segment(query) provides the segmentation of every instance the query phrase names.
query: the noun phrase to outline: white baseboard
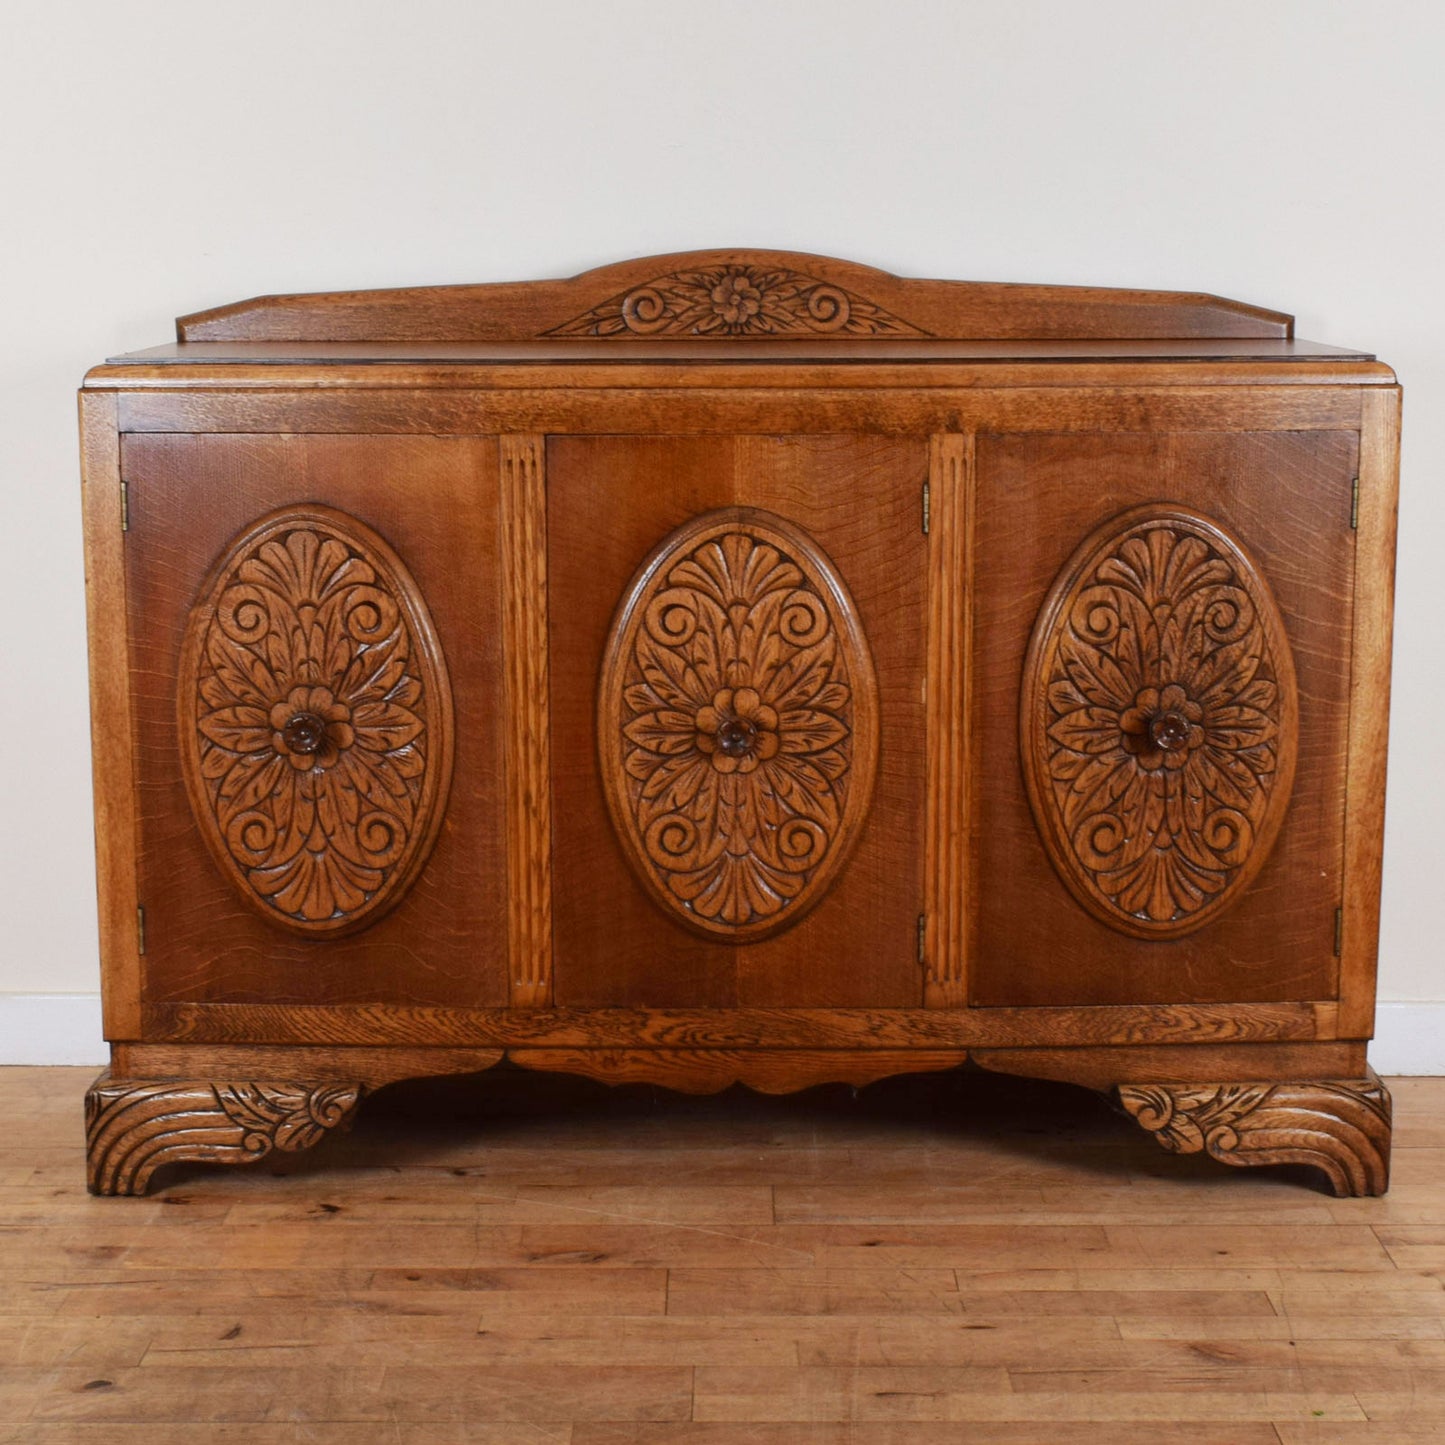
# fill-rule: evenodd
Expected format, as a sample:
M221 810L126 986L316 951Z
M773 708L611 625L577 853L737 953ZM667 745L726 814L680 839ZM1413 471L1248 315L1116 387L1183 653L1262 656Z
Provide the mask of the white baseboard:
M1377 1004L1375 1037L1369 1048L1370 1065L1381 1075L1445 1075L1445 1000L1400 1002L1382 1001Z
M109 1055L102 1036L99 994L34 994L0 993L0 1065L104 1065ZM1376 1037L1370 1048L1370 1061L1381 1075L1445 1075L1445 1001L1382 1002L1378 1005Z
M0 993L0 1065L105 1065L109 1059L109 1050L103 1039L100 994L40 994Z

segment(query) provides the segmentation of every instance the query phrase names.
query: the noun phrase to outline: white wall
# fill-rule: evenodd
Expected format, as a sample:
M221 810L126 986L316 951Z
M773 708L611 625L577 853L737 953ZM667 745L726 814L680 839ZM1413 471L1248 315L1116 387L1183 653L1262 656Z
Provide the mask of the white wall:
M834 253L909 275L1209 290L1297 313L1301 336L1375 349L1407 386L1396 676L1381 978L1383 998L1436 1004L1391 1012L1376 1056L1383 1066L1445 1068L1445 979L1437 938L1445 859L1441 617L1445 612L1445 390L1442 142L1445 6L1401 0L1387 7L1319 0L920 3L916 0L622 0L407 0L247 0L247 4L12 0L0 31L0 531L4 758L0 768L0 994L92 994L97 985L74 390L85 368L110 352L169 340L174 315L264 292L547 277L638 254L717 245L757 245ZM10 1057L59 1056L52 1005L0 998L0 1046ZM99 1057L92 1001L80 999L70 1056Z

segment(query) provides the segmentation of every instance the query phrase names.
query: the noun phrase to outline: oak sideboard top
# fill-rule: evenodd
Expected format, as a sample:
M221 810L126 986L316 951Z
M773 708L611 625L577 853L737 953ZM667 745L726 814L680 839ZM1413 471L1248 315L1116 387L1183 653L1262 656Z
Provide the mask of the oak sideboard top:
M438 367L449 376L442 384L489 384L508 368L567 368L569 385L614 384L617 365L630 367L628 384L697 385L710 367L769 367L768 385L883 385L894 367L927 364L930 384L1037 385L1036 367L1065 365L1075 381L1079 367L1161 366L1160 383L1229 384L1247 366L1249 381L1318 382L1391 383L1395 377L1369 353L1296 339L1292 316L1234 301L1193 293L904 279L855 263L785 251L707 251L632 260L565 280L261 297L182 317L173 343L114 357L87 377L87 387L204 385L218 378L241 383L247 367L327 366L329 385L347 385L346 368L367 368L356 384L385 385L386 368Z

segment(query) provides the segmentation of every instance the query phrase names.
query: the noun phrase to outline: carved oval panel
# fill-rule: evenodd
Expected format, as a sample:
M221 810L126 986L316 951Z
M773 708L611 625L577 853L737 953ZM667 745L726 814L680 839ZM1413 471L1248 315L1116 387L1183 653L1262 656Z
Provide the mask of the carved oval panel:
M871 656L853 601L831 562L803 531L766 510L730 508L704 514L666 538L639 571L623 600L604 653L597 725L604 787L614 827L636 871L656 901L677 920L710 937L752 942L798 921L826 892L857 838L871 798L878 748L877 692Z
M242 897L276 925L305 936L335 936L364 928L397 903L425 863L438 830L450 782L453 742L452 700L444 658L422 597L402 562L378 534L341 511L318 505L286 507L262 517L236 538L217 562L190 613L183 642L178 683L178 720L183 769L193 811L211 854Z
M1264 864L1289 801L1297 755L1298 707L1295 671L1283 620L1266 581L1241 544L1210 518L1181 507L1151 504L1117 516L1087 539L1057 577L1036 621L1024 669L1020 722L1023 771L1038 829L1055 869L1085 909L1123 933L1148 938L1178 937L1201 927L1229 907Z

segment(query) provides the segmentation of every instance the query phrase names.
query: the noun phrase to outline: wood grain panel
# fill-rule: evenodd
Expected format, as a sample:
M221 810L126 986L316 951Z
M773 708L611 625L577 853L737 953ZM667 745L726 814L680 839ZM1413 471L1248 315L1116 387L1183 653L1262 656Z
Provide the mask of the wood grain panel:
M127 656L125 542L120 450L114 397L82 394L80 401L82 468L82 505L86 558L86 591L97 884L104 1028L107 1039L129 1039L139 1034L143 971L138 921L137 836L131 682Z
M1121 1082L1156 1083L1250 1079L1288 1080L1361 1077L1366 1067L1364 1044L1352 1042L1195 1043L1180 1041L1161 1044L1063 1048L989 1048L970 1051L970 1060L982 1069L1042 1080L1055 1080L1107 1092Z
M1304 384L1303 379L1240 376L1227 386L1214 368L1177 385L1158 386L1135 365L1087 370L1056 366L1026 384L1014 368L974 368L956 377L931 370L928 387L919 387L917 370L898 368L881 385L859 368L829 382L801 367L788 386L757 387L752 375L734 373L706 387L684 367L652 381L632 368L599 386L580 375L570 388L550 373L543 387L532 367L511 382L489 375L472 380L490 389L468 389L464 375L441 377L427 390L414 370L398 370L389 389L371 366L353 377L328 368L319 387L315 369L267 366L247 378L239 368L213 368L188 382L200 391L124 391L120 397L120 424L126 432L465 433L497 431L579 435L653 433L710 435L860 432L916 436L951 430L1083 432L1184 430L1359 429L1361 392L1354 386ZM1361 380L1392 380L1388 371Z
M140 840L140 899L147 911L147 998L170 1000L496 1005L506 1000L505 806L501 786L505 725L496 705L501 683L496 441L470 438L126 437L123 456L130 483L131 527L126 543L131 685L135 699ZM395 909L354 938L317 940L284 936L236 897L212 860L191 815L181 774L176 729L177 669L184 623L212 563L237 533L274 508L300 499L343 509L383 537L407 566L427 604L448 661L459 726L449 801L430 859Z
M1386 370L1368 351L1291 338L1013 339L904 338L812 335L765 339L676 336L635 339L622 351L609 338L467 341L212 341L201 344L173 342L116 355L87 375L97 381L123 371L214 367L217 363L251 365L261 362L290 365L310 363L355 367L362 362L394 368L410 364L434 376L441 369L545 364L564 372L576 367L621 369L684 362L695 368L714 370L740 362L766 362L769 368L823 365L871 366L976 362L1019 364L1065 361L1084 364L1130 361L1189 366L1209 362L1228 368L1245 362L1303 367L1305 378L1320 374L1322 362L1353 370L1356 377Z
M548 468L555 844L556 1000L569 1005L729 1006L756 1005L913 1006L921 996L915 931L921 907L923 756L922 682L924 562L919 505L927 465L922 443L878 438L801 437L549 439ZM743 945L703 938L670 919L636 880L609 821L598 771L595 700L609 622L637 567L670 532L698 516L728 506L756 507L781 516L811 537L851 592L875 664L881 725L877 782L856 848L823 901L784 934Z
M316 1081L355 1080L373 1089L403 1079L484 1072L505 1057L525 1067L586 1074L613 1083L635 1079L695 1093L742 1082L759 1090L786 1092L829 1080L857 1085L897 1074L953 1067L967 1059L990 1071L1068 1082L1107 1092L1121 1081L1145 1083L1251 1078L1288 1080L1362 1077L1366 1068L1364 1042L1274 1041L1032 1047L948 1048L923 1044L908 1048L853 1047L750 1049L744 1047L707 1049L531 1046L395 1045L165 1043L116 1045L112 1050L112 1079L215 1079L300 1077Z
M145 1035L153 1041L216 1043L442 1044L502 1046L701 1049L778 1048L961 1048L1309 1040L1332 1037L1334 1004L1278 1003L957 1010L753 1008L563 1008L516 1011L402 1007L393 1005L328 1007L260 1004L156 1004L144 1009Z
M928 781L924 829L925 855L924 1001L928 1007L960 1007L967 1003L967 908L971 846L967 793L970 731L972 550L968 543L971 530L974 436L944 433L932 438L929 477L928 648L926 688Z
M533 435L500 438L502 544L505 572L503 612L507 726L506 769L508 837L508 906L511 1002L518 1007L544 1006L552 1001L550 732L548 702L545 438Z
M504 1057L501 1048L375 1046L188 1044L119 1044L112 1049L111 1079L270 1079L296 1077L315 1081L352 1080L374 1089L399 1080L442 1074L484 1072Z
M1344 770L1354 549L1349 523L1357 439L1349 433L1272 433L1233 435L1212 432L1138 436L980 435L978 446L977 577L974 639L976 752L973 778L978 846L971 976L975 1004L999 1005L1331 998L1335 994L1334 914L1342 893ZM1069 895L1047 860L1020 781L1016 718L1026 643L1045 593L1076 546L1107 519L1145 502L1178 503L1216 519L1250 547L1279 604L1295 659L1299 694L1299 751L1293 792L1278 842L1251 886L1225 914L1185 940L1153 941L1127 939L1091 916Z
M1197 293L908 279L839 258L782 251L749 249L697 251L631 259L562 280L267 296L178 318L177 335L181 341L361 339L424 340L588 336L627 339L660 335L696 335L769 341L795 335L1007 337L1290 337L1293 318L1244 303Z
M1366 396L1359 468L1356 546L1356 588L1351 660L1348 784L1345 823L1345 890L1342 902L1340 974L1341 1030L1348 1036L1366 1037L1373 1033L1378 952L1389 709L1398 492L1400 393L1391 389Z

